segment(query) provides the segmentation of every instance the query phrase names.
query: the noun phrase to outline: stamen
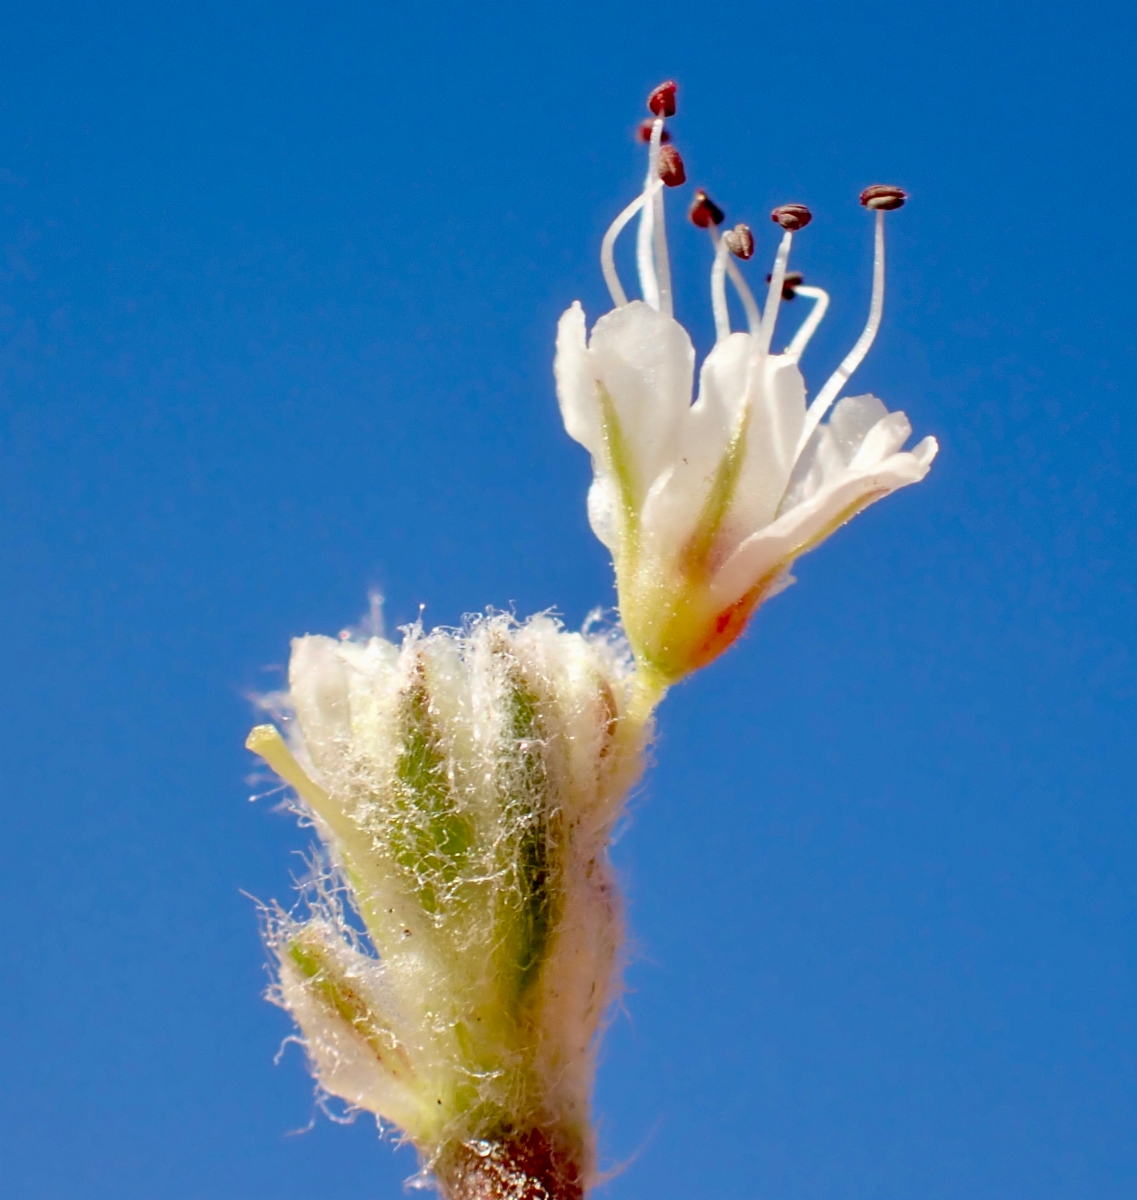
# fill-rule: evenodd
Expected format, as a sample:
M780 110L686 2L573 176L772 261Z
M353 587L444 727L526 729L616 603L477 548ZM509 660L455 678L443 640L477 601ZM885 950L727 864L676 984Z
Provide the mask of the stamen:
M670 267L667 249L663 197L661 190L655 189L642 209L637 240L637 264L644 301L670 318L673 312ZM645 183L645 196L660 177L667 186L676 186L685 180L682 160L669 145L665 163L661 163L661 151L664 139L664 118L675 115L677 84L669 79L657 86L649 95L647 105L655 118L651 129L648 171Z
M717 228L725 219L725 215L704 190L699 189L690 210L690 218L696 226L708 229L715 249L715 256L711 276L712 307L715 318L717 341L730 335L729 310L726 299L724 272L729 274L746 314L749 332L755 336L760 326L761 315L753 295L732 257L733 247L719 233ZM747 226L738 226L749 235L752 254L753 238Z
M824 317L829 305L829 294L820 288L798 284L794 288L794 293L815 301L807 318L784 351L785 356L795 359L800 357Z
M732 257L726 257L725 266L742 304L747 318L748 329L751 335L757 336L761 323L761 314L756 300L752 292L734 261Z
M638 135L640 140L646 143L650 142L654 122L650 119L642 122L638 129ZM661 141L665 144L671 140L671 136L668 131L664 129L661 136Z
M852 349L824 386L808 409L797 452L801 453L809 439L840 391L867 354L879 328L883 311L885 272L884 212L903 206L906 196L901 189L888 185L875 185L862 192L861 203L876 212L874 246L873 283L869 315L865 328Z
M656 239L654 234L657 200L662 222L662 202L658 193L652 193L649 201L649 189L659 182L659 160L664 122L662 117L657 117L653 124L650 144L648 169L644 187L644 198L637 236L637 266L643 300L658 312L661 308L659 283L657 279L653 250Z
M797 289L804 283L804 277L801 272L793 271L786 274L783 281L782 297L783 301L791 301L796 297ZM772 275L766 275L766 282L768 283L772 280Z
M663 145L660 150L659 167L659 177L667 187L681 186L686 180L685 168L681 157L677 149L670 145Z
M712 269L711 279L712 307L716 331L716 342L720 342L729 337L731 332L729 313L725 288L725 271L730 259L729 249L726 240L719 235L717 229L711 226L712 236L715 246L715 254Z
M673 304L669 258L666 236L663 190L656 190L652 200L653 218L652 225L654 258L658 282L659 310L667 317L673 316ZM653 130L653 148L655 152L656 172L666 187L682 186L686 179L682 158L673 145L655 145L655 135ZM674 113L674 89L672 86L671 99L671 112ZM663 120L659 120L661 140Z
M725 219L725 213L713 202L704 189L697 189L694 200L688 213L693 224L700 228L708 228L712 225L717 226L722 224Z
M804 276L799 272L787 272L784 278L782 292L782 301L793 301L799 294L814 301L811 311L793 339L782 353L788 357L799 358L818 327L825 314L829 304L829 295L822 289L804 285ZM771 283L772 275L767 275L766 282Z
M723 235L723 241L734 256L744 261L749 260L753 255L755 243L752 232L747 225L740 223L732 230Z
M763 309L762 321L758 338L758 350L761 355L768 354L785 285L786 271L793 233L809 224L813 216L806 206L798 204L787 204L775 208L771 214L771 219L785 230L769 280L769 285L766 303Z
M676 106L677 84L672 80L667 80L656 87L649 95L647 103L650 112L657 117L673 117L676 112Z
M806 206L798 204L787 204L775 208L771 214L771 219L785 230L791 232L796 232L808 225L812 219L812 214Z
M622 307L629 303L617 272L614 259L614 249L617 238L631 219L639 212L647 199L663 186L662 180L656 180L651 188L637 196L616 218L609 227L602 240L600 255L602 272L613 302L616 307Z
M783 290L788 260L793 238L793 230L787 229L782 238L777 252L773 269L771 273L766 303L763 310L761 324L757 338L759 355L765 356L769 351Z
M894 185L887 185L879 184L868 187L861 193L860 200L863 206L876 211L890 211L898 209L903 206L907 199L907 193L902 189Z

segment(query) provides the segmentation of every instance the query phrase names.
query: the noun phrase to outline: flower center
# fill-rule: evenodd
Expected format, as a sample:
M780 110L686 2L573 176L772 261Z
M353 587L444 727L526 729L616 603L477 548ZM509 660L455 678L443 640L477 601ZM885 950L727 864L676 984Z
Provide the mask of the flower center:
M754 340L754 363L759 363L769 355L781 301L801 296L813 301L812 309L783 353L794 362L800 358L829 308L829 294L820 288L802 284L800 274L786 278L793 235L810 223L813 214L802 204L784 204L773 210L770 218L784 230L769 277L766 301L761 309L733 258L750 259L754 242L748 226L741 225L725 234L719 230L726 216L703 190L698 190L689 215L694 224L707 230L715 250L711 271L711 293L717 343L731 336L725 278L730 278L744 310L750 335ZM643 301L665 316L673 317L673 294L665 225L663 189L685 183L683 163L666 130L665 121L676 113L676 84L668 80L650 93L647 106L654 117L640 126L640 135L648 144L648 165L642 192L615 218L602 239L600 256L603 275L616 308L629 304L615 264L615 241L634 216L639 216L636 246L637 269ZM872 292L868 320L858 340L809 405L795 455L799 457L849 378L867 355L881 323L884 297L884 213L902 207L908 197L897 186L877 184L863 190L860 203L876 213Z
M652 91L647 104L655 119L641 126L641 136L646 136L649 145L647 173L642 193L618 215L604 235L601 246L601 268L615 307L624 307L629 301L617 273L614 256L616 239L631 219L639 213L636 257L641 293L645 303L667 316L673 316L673 300L662 190L664 186L678 186L686 181L681 155L670 144L670 138L665 129L665 119L675 114L676 85L669 80Z

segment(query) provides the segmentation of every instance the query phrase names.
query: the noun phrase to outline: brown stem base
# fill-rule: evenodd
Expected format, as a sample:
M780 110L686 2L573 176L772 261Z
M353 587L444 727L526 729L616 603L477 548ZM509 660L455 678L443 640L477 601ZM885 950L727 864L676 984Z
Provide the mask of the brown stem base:
M497 1140L466 1143L445 1152L436 1169L441 1191L448 1200L583 1200L584 1191L582 1173L576 1160L540 1130L530 1130Z

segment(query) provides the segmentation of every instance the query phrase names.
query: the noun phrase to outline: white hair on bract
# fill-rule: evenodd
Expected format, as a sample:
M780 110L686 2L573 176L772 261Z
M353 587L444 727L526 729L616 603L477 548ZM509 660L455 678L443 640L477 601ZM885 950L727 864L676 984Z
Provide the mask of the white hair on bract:
M622 933L620 905L606 851L611 829L641 771L649 723L628 718L634 676L628 647L614 634L568 632L550 615L519 623L507 615L471 618L461 630L406 629L401 643L306 636L294 640L282 721L288 743L272 725L254 729L249 743L293 788L326 848L331 879L310 890L304 915L270 914L267 934L279 966L273 998L293 1015L303 1034L313 1072L325 1091L400 1128L431 1164L448 1145L491 1143L538 1128L589 1179L595 1161L589 1115L597 1038L614 997Z

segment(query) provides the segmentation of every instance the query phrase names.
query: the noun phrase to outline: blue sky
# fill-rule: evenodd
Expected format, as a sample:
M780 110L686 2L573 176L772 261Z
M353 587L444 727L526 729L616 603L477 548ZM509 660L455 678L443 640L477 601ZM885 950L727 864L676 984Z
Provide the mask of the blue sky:
M857 379L943 444L930 479L877 507L799 565L799 584L764 608L741 645L666 701L655 766L616 850L634 931L628 993L608 1039L597 1099L605 1163L622 1169L601 1195L781 1200L1113 1200L1137 1190L1134 752L1135 500L1132 8L1118 3L673 4L57 4L7 5L0 48L0 617L7 632L1 901L4 910L0 1143L6 1195L23 1200L339 1200L398 1195L413 1158L379 1143L368 1121L340 1129L318 1113L296 1048L272 1062L288 1021L269 1005L252 896L286 898L307 837L267 802L248 804L250 693L277 685L290 636L353 624L379 586L392 627L416 617L447 624L482 606L559 610L572 625L612 597L609 564L585 523L586 456L560 429L551 382L552 327L570 300L604 311L598 240L643 173L632 133L649 86L674 75L683 90L674 132L692 179L760 232L759 271L772 248L771 206L800 200L816 214L795 245L796 264L835 298L805 366L815 388L857 335L868 302L870 225L855 196L869 182L900 182L914 199L892 222L886 327ZM680 315L704 351L711 341L705 239L684 223L671 207Z

